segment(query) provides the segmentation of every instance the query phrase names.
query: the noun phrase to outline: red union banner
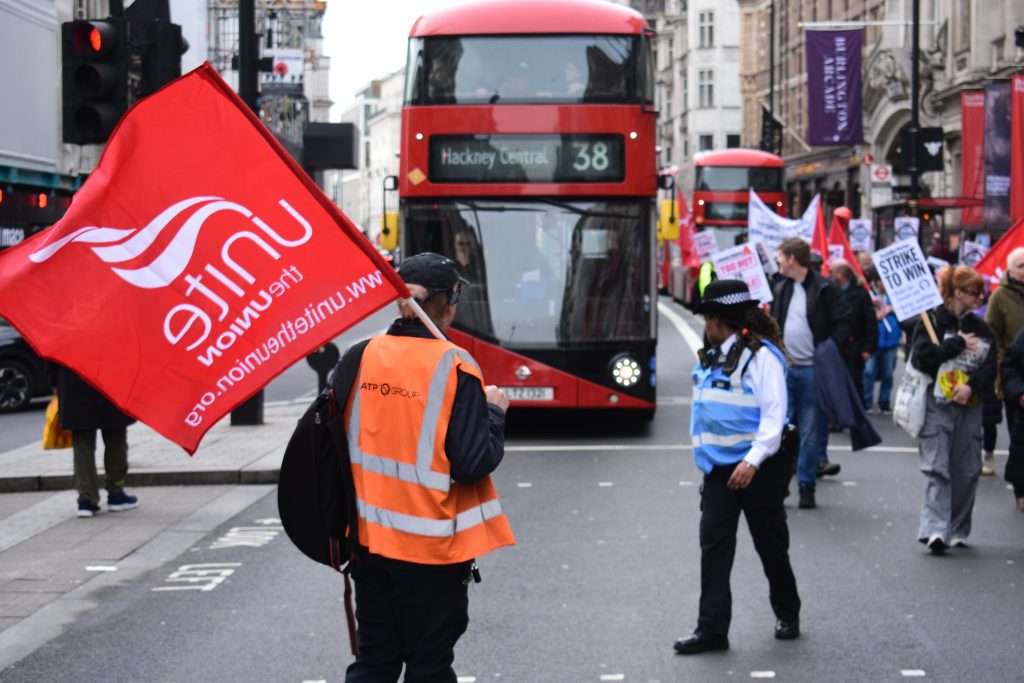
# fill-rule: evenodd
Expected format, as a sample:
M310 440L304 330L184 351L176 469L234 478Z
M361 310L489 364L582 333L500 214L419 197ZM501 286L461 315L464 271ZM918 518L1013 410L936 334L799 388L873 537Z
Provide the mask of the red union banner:
M962 163L961 196L985 200L984 171L985 96L984 91L962 91L961 96L962 138ZM962 224L970 226L980 225L983 221L983 206L972 208L963 208L962 213Z
M207 63L134 106L115 130L99 163L59 223L0 254L0 311L43 356L72 368L125 411L193 453L207 429L290 365L378 309L409 291L354 225L339 212Z
M1010 215L1011 221L1024 220L1024 74L1012 76L1011 133L1011 164Z
M1005 272L1008 255L1016 248L1024 245L1024 217L1006 232L974 267L976 271L986 277L994 284L1000 280Z

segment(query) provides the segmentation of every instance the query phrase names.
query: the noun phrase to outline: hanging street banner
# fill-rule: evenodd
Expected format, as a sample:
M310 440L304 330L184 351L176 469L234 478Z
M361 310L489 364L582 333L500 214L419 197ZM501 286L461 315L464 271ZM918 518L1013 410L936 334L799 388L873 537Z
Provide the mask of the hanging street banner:
M1011 221L1024 220L1024 74L1017 74L1012 77L1011 134L1011 175L1010 210Z
M849 233L848 237L850 246L854 251L871 251L872 247L872 219L851 219L849 222Z
M780 242L789 237L799 237L811 244L817 219L820 195L816 195L801 217L796 219L791 219L781 216L765 204L752 189L749 193L748 214L748 242L761 241L774 255Z
M985 88L984 170L985 176L985 189L984 222L989 229L999 229L1010 224L1010 187L1012 143L1011 128L1011 113L1012 97L1011 82L1007 80L991 82Z
M808 83L808 144L815 146L829 146L859 144L863 142L861 75L863 28L844 30L809 30L805 31Z
M335 207L208 63L132 106L110 137L100 161L59 223L0 253L0 314L17 328L41 356L72 369L124 411L194 454L205 431L283 370L399 296L408 297L408 289L356 227Z
M918 241L919 237L919 231L920 219L916 217L904 216L894 218L894 241L898 242L911 240Z
M739 245L716 253L711 257L718 279L731 279L744 281L749 288L751 297L757 299L762 303L770 303L773 299L770 287L760 259L754 247L750 243Z
M942 304L943 302L931 270L928 265L918 243L914 241L902 241L891 245L873 253L872 258L877 271L882 279L898 319L902 322Z
M966 90L961 93L962 138L961 143L962 156L961 187L961 196L981 200L985 199L984 166L985 95L984 90ZM963 224L970 226L982 224L984 208L979 206L964 208L961 215Z

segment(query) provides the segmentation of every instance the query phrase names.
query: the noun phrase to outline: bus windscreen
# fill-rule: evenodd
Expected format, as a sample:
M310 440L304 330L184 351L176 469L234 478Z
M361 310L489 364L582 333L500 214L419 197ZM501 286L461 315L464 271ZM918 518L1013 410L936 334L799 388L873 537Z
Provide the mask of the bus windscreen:
M751 188L758 192L783 192L783 169L774 167L741 167L719 166L699 166L696 170L696 182L695 189L699 191L744 192Z
M639 38L635 36L596 35L560 35L556 36L447 36L411 39L405 97L407 105L558 103L638 103L648 100L647 65Z

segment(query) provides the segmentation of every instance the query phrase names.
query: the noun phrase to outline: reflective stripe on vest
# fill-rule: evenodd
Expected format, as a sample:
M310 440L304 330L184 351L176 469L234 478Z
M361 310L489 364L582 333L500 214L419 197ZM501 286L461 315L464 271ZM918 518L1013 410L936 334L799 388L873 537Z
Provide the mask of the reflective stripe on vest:
M498 500L488 501L458 514L455 520L436 520L405 514L369 505L361 500L357 500L359 513L366 521L410 534L440 538L449 537L484 523L488 519L496 518L504 513Z

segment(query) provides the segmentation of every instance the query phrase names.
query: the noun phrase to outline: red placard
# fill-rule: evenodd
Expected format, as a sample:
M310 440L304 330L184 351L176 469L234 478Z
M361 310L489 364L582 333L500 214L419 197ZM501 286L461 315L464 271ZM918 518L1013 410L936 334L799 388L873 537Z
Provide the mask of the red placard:
M134 106L114 131L101 160L60 222L0 255L0 311L42 355L74 370L125 411L193 453L204 433L224 415L259 390L277 374L358 321L407 292L403 283L352 223L341 214L207 63Z

